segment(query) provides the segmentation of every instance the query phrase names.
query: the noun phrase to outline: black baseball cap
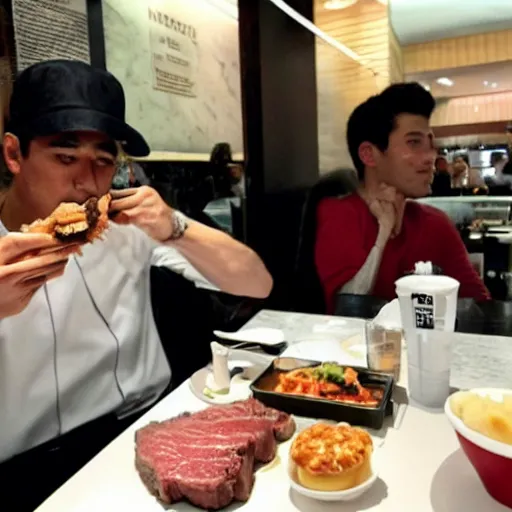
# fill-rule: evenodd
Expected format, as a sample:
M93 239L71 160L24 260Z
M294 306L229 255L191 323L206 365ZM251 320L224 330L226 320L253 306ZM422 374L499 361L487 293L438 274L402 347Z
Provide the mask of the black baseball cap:
M21 72L15 80L10 102L9 115L6 131L16 134L26 134L30 136L44 136L73 131L95 131L103 133L121 144L125 152L132 156L146 156L151 151L143 136L125 122L125 98L122 84L108 71L95 68L83 62L68 60L49 60L32 65Z

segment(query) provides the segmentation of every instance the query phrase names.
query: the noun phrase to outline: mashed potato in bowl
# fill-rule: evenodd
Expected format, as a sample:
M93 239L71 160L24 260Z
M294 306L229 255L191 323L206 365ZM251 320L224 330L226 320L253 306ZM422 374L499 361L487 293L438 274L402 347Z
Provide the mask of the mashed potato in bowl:
M500 393L492 394L483 394L471 391L455 393L450 399L450 406L453 414L461 420L468 428L493 440L507 444L512 446L512 394L509 395Z
M512 389L478 388L465 392L457 392L446 400L445 413L456 433L462 449L475 469L486 490L495 500L512 509L512 487L509 482L512 473Z

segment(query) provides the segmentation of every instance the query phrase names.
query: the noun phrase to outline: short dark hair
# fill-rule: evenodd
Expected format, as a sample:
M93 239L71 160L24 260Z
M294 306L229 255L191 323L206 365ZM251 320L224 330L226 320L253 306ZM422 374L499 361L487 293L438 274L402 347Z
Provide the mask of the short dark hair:
M231 147L229 143L216 143L211 152L210 159L210 163L219 166L225 166L233 161L232 156Z
M23 157L28 156L30 144L35 137L35 135L30 133L26 131L19 130L12 127L9 122L7 122L5 131L10 133L14 135L18 138L20 146L20 150Z
M396 118L401 114L408 114L419 115L429 120L435 107L435 101L433 97L423 86L415 82L393 84L379 94L371 97L355 109L348 120L347 129L347 142L350 154L360 181L364 180L364 164L359 157L359 147L364 142L369 142L373 144L381 151L385 151L388 147L390 134L396 127Z
M0 191L9 188L13 180L13 175L7 165L4 159L3 154L3 141L0 140ZM24 158L28 156L30 144L35 137L23 132L17 132L14 130L10 131L8 123L6 127L6 132L12 133L14 135L18 138L21 153Z
M36 137L30 135L26 133L20 133L18 134L13 134L18 137L20 147L20 151L23 157L27 157L29 153L29 149L31 141Z

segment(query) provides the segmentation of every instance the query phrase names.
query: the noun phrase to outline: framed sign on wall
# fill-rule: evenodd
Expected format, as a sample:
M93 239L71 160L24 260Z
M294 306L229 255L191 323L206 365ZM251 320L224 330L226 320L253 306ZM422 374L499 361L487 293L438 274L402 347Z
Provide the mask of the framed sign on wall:
M212 0L139 0L133 3L122 0L103 0L103 20L105 39L106 66L123 84L127 101L127 122L143 133L149 144L155 159L164 159L167 152L208 156L213 146L220 141L230 143L233 153L242 153L243 143L238 28L238 20L224 11Z

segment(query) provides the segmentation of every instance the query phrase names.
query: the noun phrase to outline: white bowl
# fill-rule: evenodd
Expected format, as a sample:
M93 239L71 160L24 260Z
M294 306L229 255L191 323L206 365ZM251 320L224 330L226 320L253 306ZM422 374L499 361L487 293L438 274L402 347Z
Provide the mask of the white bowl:
M319 491L310 489L303 486L297 481L297 468L290 456L288 460L288 473L290 480L290 484L293 490L306 497L320 501L332 502L343 501L351 501L357 499L370 489L375 483L378 478L379 458L378 451L374 447L371 457L371 467L372 473L369 479L357 486L350 489L339 491ZM338 425L348 424L343 422Z

